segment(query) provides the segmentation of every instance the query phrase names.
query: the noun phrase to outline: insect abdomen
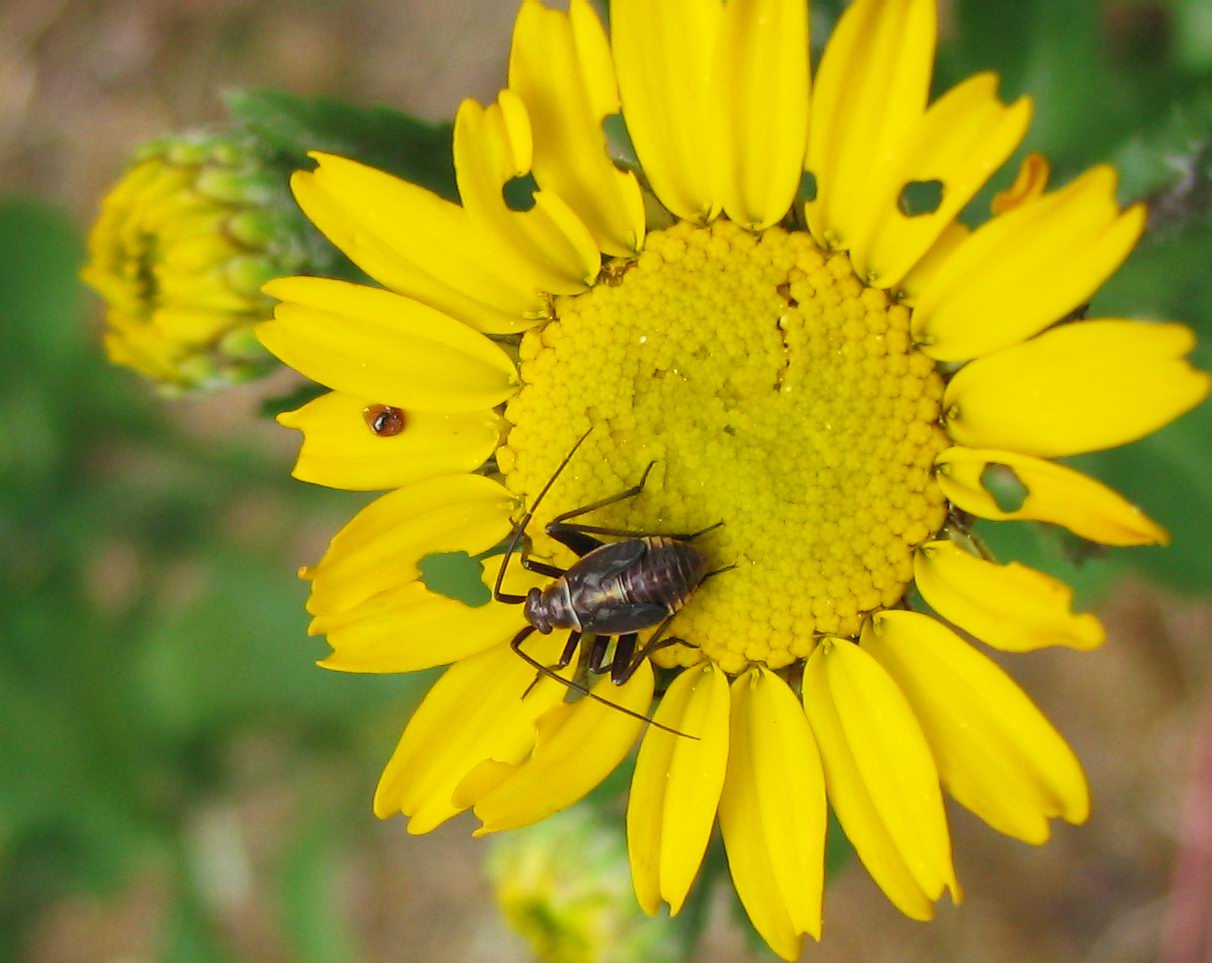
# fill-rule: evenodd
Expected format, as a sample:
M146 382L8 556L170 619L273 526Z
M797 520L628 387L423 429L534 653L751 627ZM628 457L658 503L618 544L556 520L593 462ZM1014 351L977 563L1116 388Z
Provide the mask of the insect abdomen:
M617 635L653 627L681 608L706 574L707 561L700 551L687 543L662 536L646 536L608 544L588 554L564 576L571 610L579 617L579 630L602 635Z
M649 549L640 560L619 575L619 588L622 599L629 604L655 604L664 606L669 614L679 610L698 586L707 570L707 561L703 553L688 543L661 536L647 536L642 539Z

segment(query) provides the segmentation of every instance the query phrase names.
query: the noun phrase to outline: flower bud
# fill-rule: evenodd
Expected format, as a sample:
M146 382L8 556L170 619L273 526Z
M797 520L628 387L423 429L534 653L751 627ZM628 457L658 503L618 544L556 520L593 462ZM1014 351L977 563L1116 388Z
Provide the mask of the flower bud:
M500 908L510 927L525 939L536 958L547 963L673 963L686 957L687 928L666 916L647 917L637 905L632 890L626 845L621 827L596 816L590 808L581 806L560 813L538 824L493 837L494 848L487 865Z
M252 334L252 325L272 314L271 301L259 289L274 277L297 272L310 262L308 228L290 198L284 178L266 165L248 141L231 136L183 135L145 144L132 166L106 196L89 238L89 261L81 276L107 303L105 346L111 361L134 369L169 393L228 385L258 376L274 365Z

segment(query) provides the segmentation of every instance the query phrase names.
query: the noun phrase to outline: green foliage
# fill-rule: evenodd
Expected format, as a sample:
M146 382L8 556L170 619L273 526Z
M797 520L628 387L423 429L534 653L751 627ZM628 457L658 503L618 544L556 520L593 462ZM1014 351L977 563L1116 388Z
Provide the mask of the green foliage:
M305 641L304 586L291 576L290 542L297 517L324 516L341 496L309 489L288 479L288 463L238 439L216 445L182 429L204 401L164 406L107 363L84 323L77 273L84 257L78 232L63 216L39 203L0 203L0 415L0 598L0 724L6 736L0 779L0 959L13 957L40 905L81 888L104 896L142 872L177 865L183 821L198 805L231 791L232 748L250 724L299 767L331 750L360 759L351 789L363 796L395 737L388 726L366 738L368 714L416 700L418 680L327 675L310 664L326 650L320 640ZM165 960L228 960L191 882L195 869L174 872L172 923L163 935ZM284 927L337 925L331 900L315 917L314 865L289 852L283 865ZM265 507L256 539L241 539L231 515L244 502ZM358 811L358 799L341 796L349 811Z
M280 414L293 411L327 393L328 389L321 385L310 382L304 382L285 394L269 398L261 402L259 409L259 415L263 418L274 418Z
M1133 549L1124 562L1155 580L1188 592L1207 592L1212 583L1212 562L1207 549L1212 542L1212 511L1212 467L1209 442L1212 437L1212 407L1207 403L1172 425L1127 448L1100 453L1078 460L1078 465L1132 498L1169 531L1173 542L1169 546ZM1211 360L1205 355L1202 365L1207 371Z
M302 963L339 963L357 958L355 936L349 931L347 920L331 910L336 896L333 866L339 858L340 844L347 841L334 834L332 827L345 821L344 815L330 806L320 808L320 815L301 827L287 846L280 870L279 893L284 921L294 959Z
M309 168L308 152L317 151L338 154L395 174L450 199L457 199L451 148L452 126L448 124L432 125L404 113L382 106L362 107L323 98L305 98L275 90L243 90L227 93L226 104L231 116L272 152L286 169Z
M1193 364L1205 371L1212 371L1212 286L1208 282L1207 266L1212 262L1212 167L1208 152L1212 137L1212 99L1196 91L1185 105L1174 108L1155 143L1157 153L1169 158L1164 165L1143 160L1149 152L1136 139L1130 153L1141 162L1128 168L1131 181L1158 199L1165 214L1119 272L1100 291L1092 303L1091 316L1122 316L1181 321L1194 328L1200 341L1192 355ZM1153 578L1185 591L1207 591L1212 584L1212 561L1205 547L1212 542L1212 406L1206 401L1199 408L1158 432L1129 446L1076 459L1074 463L1129 496L1170 531L1173 541L1169 547L1132 550L1127 563ZM1177 170L1176 180L1167 185L1163 175L1137 179L1137 171ZM1201 186L1187 192L1188 170L1195 170ZM1185 144L1193 153L1179 153Z
M1154 237L1172 225L1207 219L1212 213L1212 92L1200 89L1186 101L1174 103L1153 128L1133 136L1114 159L1120 178L1121 196L1131 199L1147 199L1150 204L1150 227Z
M990 3L985 0L958 0L954 7L954 42L942 44L935 86L939 91L980 70L995 70L1000 76L1003 96L1031 95L1035 109L1027 147L1045 152L1063 177L1092 164L1110 159L1117 148L1138 131L1150 128L1169 105L1191 94L1191 72L1175 60L1170 49L1173 30L1167 27L1164 9L1145 4L1106 4L1080 0L1027 0L1011 4Z

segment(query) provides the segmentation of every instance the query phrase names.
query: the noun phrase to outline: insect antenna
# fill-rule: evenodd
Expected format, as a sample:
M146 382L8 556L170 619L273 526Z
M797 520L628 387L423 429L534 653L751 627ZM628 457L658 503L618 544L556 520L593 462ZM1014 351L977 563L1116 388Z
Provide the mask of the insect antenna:
M699 737L678 730L658 722L651 717L627 708L598 695L582 684L559 675L554 671L521 649L521 644L534 630L534 626L528 626L519 632L511 644L512 650L537 671L539 675L547 677L600 703L634 718L648 723L657 728L675 735L699 741ZM523 694L523 699L530 692L539 676L535 679Z
M515 527L499 569L494 588L494 597L502 599L501 588L508 563L525 533L525 531L541 502L593 429L593 425L579 438L548 480L520 521ZM516 599L521 602L522 597Z

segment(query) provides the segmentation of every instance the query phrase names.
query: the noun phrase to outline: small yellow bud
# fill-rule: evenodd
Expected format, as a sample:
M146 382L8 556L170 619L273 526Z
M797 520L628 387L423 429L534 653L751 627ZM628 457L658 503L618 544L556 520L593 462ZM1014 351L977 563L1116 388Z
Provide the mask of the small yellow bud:
M670 963L685 957L687 932L680 922L663 915L648 918L637 905L632 889L626 846L621 827L598 817L583 805L560 813L536 825L496 836L488 867L498 903L509 926L525 940L536 958L547 963Z
M298 272L306 263L306 226L291 202L283 178L263 165L256 152L240 140L211 136L183 136L147 144L104 200L89 239L89 261L81 276L107 302L105 348L111 361L134 369L169 393L220 386L254 378L273 364L251 333L252 324L270 317L273 302L259 290L264 283L280 275Z

